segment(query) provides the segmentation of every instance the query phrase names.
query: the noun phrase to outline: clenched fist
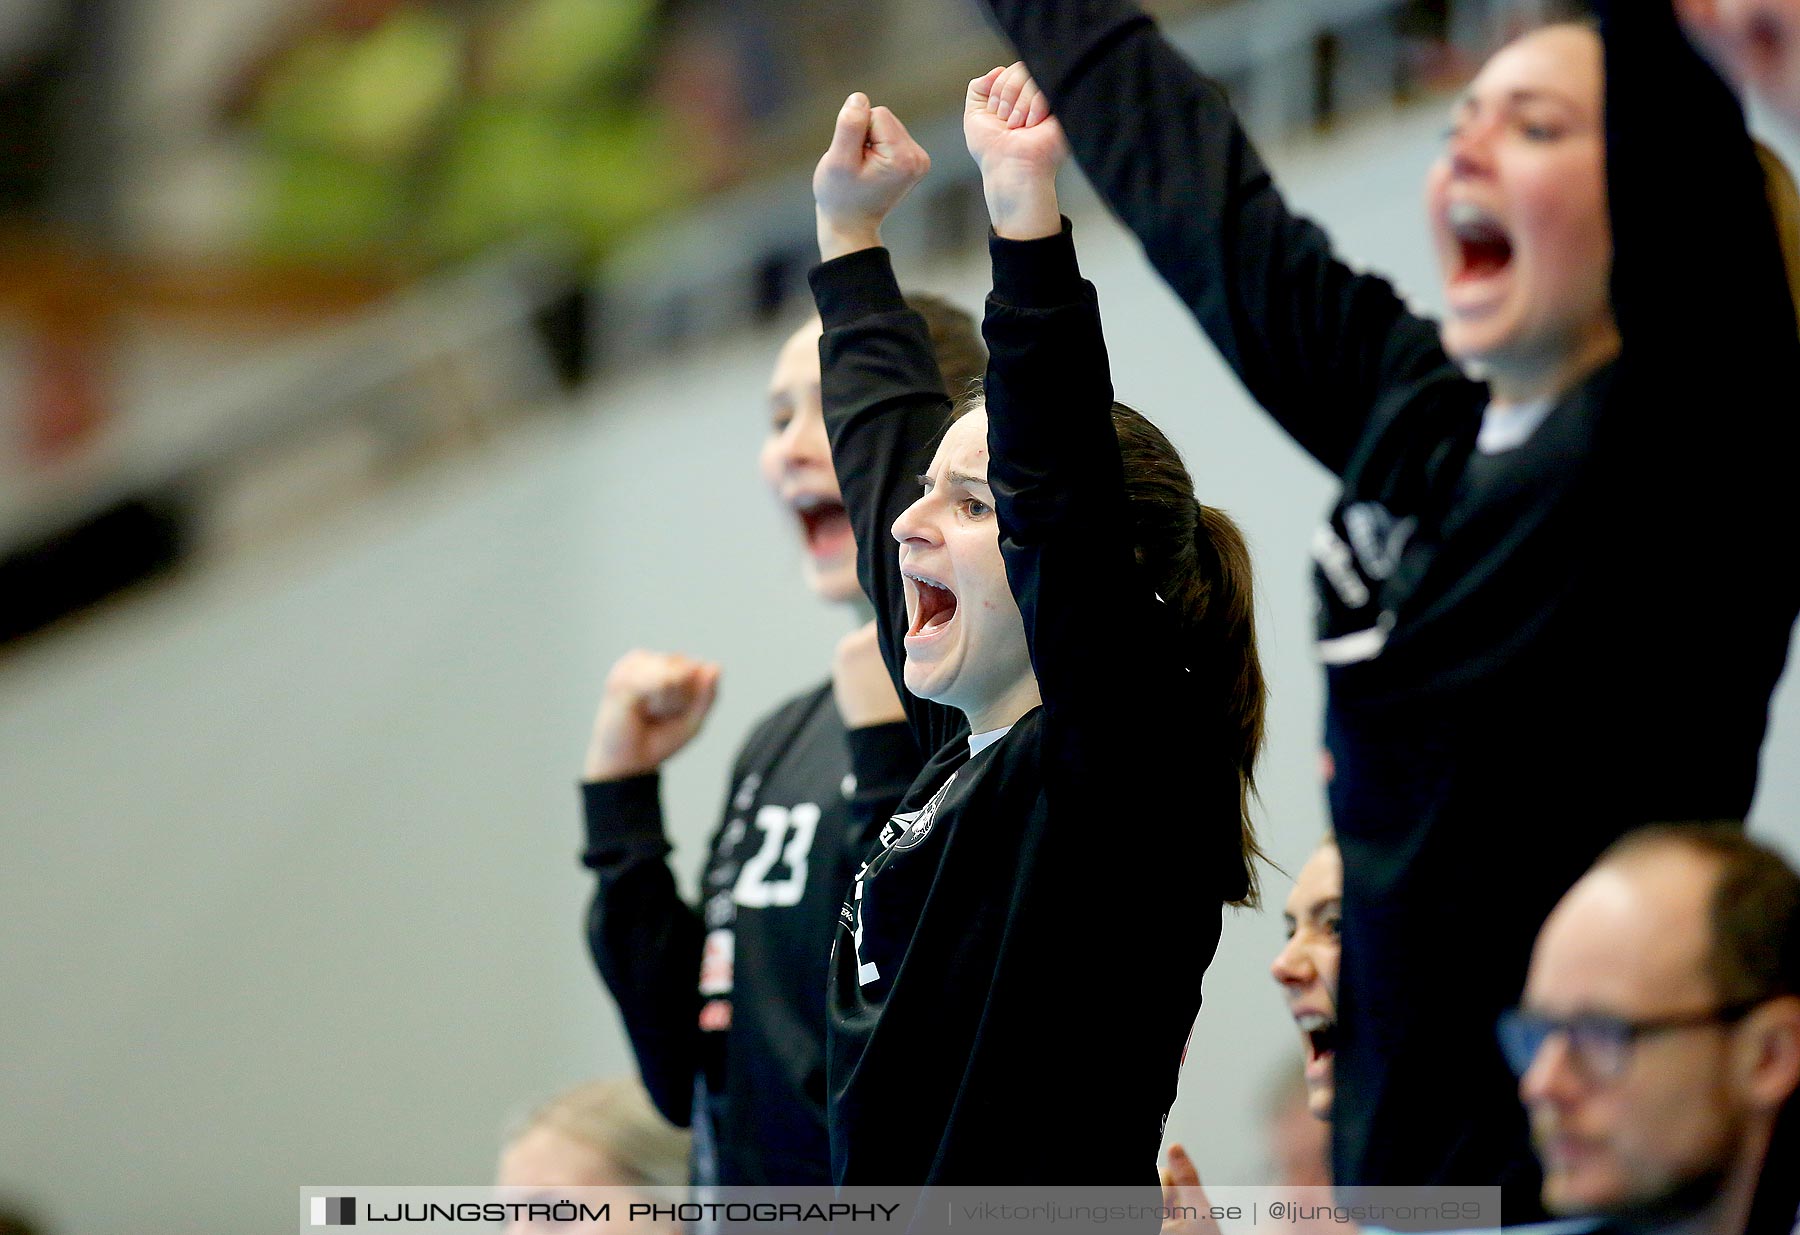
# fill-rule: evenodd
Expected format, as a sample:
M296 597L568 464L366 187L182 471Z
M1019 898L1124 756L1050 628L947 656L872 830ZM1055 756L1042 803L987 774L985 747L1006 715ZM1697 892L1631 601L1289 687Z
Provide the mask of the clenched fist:
M651 772L685 746L697 733L716 698L720 666L680 655L633 650L618 660L608 674L584 767L584 778L589 781L615 780Z
M858 92L849 96L838 115L830 147L818 162L813 181L821 259L826 260L880 245L879 225L930 169L930 156L910 135L896 116L886 107L871 107L868 97Z
M964 130L967 147L981 170L990 217L997 234L1008 239L1034 239L1057 234L1062 226L1056 191L1056 174L1070 151L1060 125L1050 112L1048 100L1021 61L1005 68L996 68L970 82L965 100Z

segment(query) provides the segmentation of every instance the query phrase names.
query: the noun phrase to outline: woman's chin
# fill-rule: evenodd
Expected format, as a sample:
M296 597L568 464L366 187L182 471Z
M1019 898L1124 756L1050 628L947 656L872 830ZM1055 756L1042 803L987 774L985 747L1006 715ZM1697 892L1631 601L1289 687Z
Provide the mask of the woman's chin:
M855 559L853 554L845 561L823 561L810 556L804 560L803 575L808 589L820 600L830 603L844 604L854 602L862 596L861 586L857 577Z
M951 706L956 706L949 698L951 682L944 673L944 666L938 661L923 661L908 654L904 667L903 681L909 693L918 698Z
M1483 329L1485 324L1459 322L1452 318L1440 323L1440 343L1448 357L1469 376L1481 380L1492 371L1495 355L1500 349L1500 341L1494 338L1492 329Z

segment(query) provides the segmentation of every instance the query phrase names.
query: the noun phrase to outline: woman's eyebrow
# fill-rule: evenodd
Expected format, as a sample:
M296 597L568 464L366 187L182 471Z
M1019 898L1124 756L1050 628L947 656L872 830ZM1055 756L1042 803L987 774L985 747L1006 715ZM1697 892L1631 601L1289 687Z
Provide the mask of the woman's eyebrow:
M986 477L973 475L968 473L952 470L946 476L951 482L965 485L976 484L987 486L989 482Z
M1514 107L1539 102L1550 102L1571 111L1580 111L1579 106L1573 98L1555 89L1532 87L1518 87L1506 92L1497 103L1502 107ZM1454 115L1463 116L1480 112L1482 108L1481 100L1472 93L1465 92L1457 98L1452 110Z
M1511 105L1529 104L1536 102L1550 102L1571 110L1578 110L1578 106L1573 98L1556 89L1521 87L1507 92L1506 101Z

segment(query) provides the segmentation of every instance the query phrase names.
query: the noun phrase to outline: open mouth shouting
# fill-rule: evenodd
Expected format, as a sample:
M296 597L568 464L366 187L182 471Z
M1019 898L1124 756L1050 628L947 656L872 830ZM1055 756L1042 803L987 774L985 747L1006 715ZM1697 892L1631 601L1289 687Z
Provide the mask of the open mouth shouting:
M1331 1014L1315 1011L1296 1011L1293 1018L1301 1033L1306 1047L1305 1072L1307 1080L1314 1082L1330 1079L1335 1052L1336 1022Z
M1514 247L1510 233L1495 213L1472 202L1458 201L1447 206L1444 222L1452 245L1448 273L1448 301L1453 312L1468 313L1490 308L1505 290L1514 255Z
M789 504L799 523L802 536L809 554L816 560L838 560L845 552L854 550L854 538L847 511L842 502L829 495L818 493L805 493L792 497Z
M931 643L944 635L956 617L958 602L956 594L949 586L935 579L903 567L902 573L909 614L909 628L904 641L908 653L928 649Z

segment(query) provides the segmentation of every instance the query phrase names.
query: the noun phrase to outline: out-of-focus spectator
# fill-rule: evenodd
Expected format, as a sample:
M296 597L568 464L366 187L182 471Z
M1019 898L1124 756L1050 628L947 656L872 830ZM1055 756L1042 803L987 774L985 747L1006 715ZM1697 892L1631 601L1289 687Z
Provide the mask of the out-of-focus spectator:
M1333 1096L1333 1072L1342 889L1342 859L1334 838L1329 833L1301 868L1283 909L1288 939L1271 964L1271 974L1282 987L1289 1009L1301 1034L1306 1057L1301 1072L1284 1067L1270 1092L1264 1113L1275 1184L1286 1187L1329 1187L1329 1125ZM1165 1207L1205 1208L1208 1204L1196 1167L1181 1145L1171 1143L1161 1175ZM1176 1218L1164 1223L1161 1235L1218 1235L1217 1223ZM1310 1223L1294 1223L1292 1231L1313 1235Z
M569 1189L607 1187L631 1189L680 1187L686 1182L690 1135L661 1119L636 1079L616 1078L584 1083L554 1098L528 1115L507 1138L497 1168L497 1188L507 1200L555 1202L574 1198ZM584 1227L558 1226L559 1231L592 1235L612 1229L640 1229L616 1220L612 1227L602 1224ZM522 1234L534 1228L520 1221L507 1229ZM622 1218L625 1207L613 1197L612 1212Z
M431 261L534 235L549 235L590 255L603 251L635 224L686 199L710 173L705 161L670 153L692 150L685 110L656 85L665 63L664 0L330 0L256 59L229 94L226 112L242 122L255 141L259 171L257 231L266 250L281 256L356 261ZM717 123L729 103L708 107L705 118Z
M1502 1019L1500 1040L1517 1073L1543 1170L1545 1207L1557 1215L1599 1215L1623 1231L1740 1235L1749 1222L1760 1178L1772 1189L1792 1188L1794 1163L1768 1160L1782 1110L1800 1086L1800 879L1782 858L1732 825L1646 828L1619 841L1561 899L1537 937L1521 1008ZM1794 1199L1786 1197L1781 1218L1791 1225Z
M1343 885L1342 859L1335 839L1328 835L1299 871L1284 908L1287 942L1271 964L1271 974L1281 986L1305 1049L1304 1074L1310 1112L1318 1121L1330 1119L1334 1088L1334 1070Z

